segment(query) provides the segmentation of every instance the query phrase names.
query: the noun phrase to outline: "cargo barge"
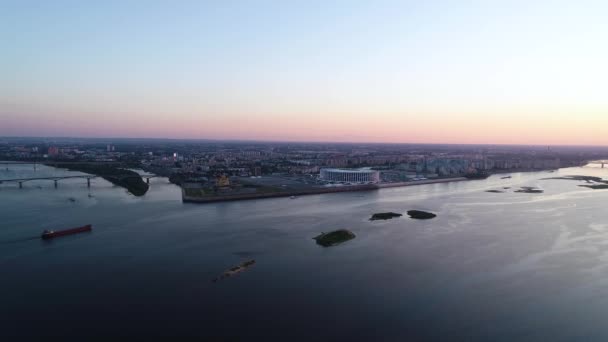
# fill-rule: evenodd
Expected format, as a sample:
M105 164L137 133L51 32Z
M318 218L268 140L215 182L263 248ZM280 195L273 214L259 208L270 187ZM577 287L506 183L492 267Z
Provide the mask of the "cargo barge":
M47 239L51 239L57 237L65 236L84 232L88 232L92 230L92 226L89 224L84 226L68 229L55 231L51 230L46 230L42 233L41 238L46 240Z

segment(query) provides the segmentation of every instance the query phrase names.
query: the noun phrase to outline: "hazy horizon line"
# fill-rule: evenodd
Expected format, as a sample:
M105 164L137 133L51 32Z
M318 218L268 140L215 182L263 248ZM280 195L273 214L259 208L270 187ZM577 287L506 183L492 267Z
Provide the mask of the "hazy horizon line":
M110 140L114 139L119 140L141 140L174 141L188 141L215 142L219 143L224 142L272 143L321 144L361 144L384 145L452 145L475 146L512 146L549 147L608 147L608 145L567 144L522 144L489 143L468 143L446 142L389 142L367 141L333 141L311 140L281 140L249 139L227 138L223 139L203 138L184 138L162 137L123 137L119 136L97 137L69 136L30 136L8 135L0 135L0 139L72 139L95 140L101 140L105 139Z

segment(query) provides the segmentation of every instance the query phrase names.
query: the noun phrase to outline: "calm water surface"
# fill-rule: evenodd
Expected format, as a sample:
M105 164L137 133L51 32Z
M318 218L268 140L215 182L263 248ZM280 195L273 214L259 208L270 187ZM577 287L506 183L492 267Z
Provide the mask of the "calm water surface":
M103 180L95 179L89 190L82 179L62 180L56 190L52 181L28 181L21 190L16 183L0 183L0 338L51 336L82 338L102 336L143 337L198 337L204 340L381 340L385 341L422 340L608 340L608 217L608 191L578 187L579 181L540 180L545 177L579 174L608 177L608 169L586 168L563 169L557 172L517 173L509 180L496 175L484 180L425 185L368 192L333 194L199 205L182 203L179 189L163 178L152 179L150 191L139 199ZM320 232L343 228L351 229L358 238L336 247L322 249L311 239ZM387 221L369 221L370 214L380 211L404 212L410 209L432 210L438 218L420 222L404 217ZM0 170L0 179L79 173L39 166L37 171L26 165ZM38 238L43 229L60 229L92 223L94 231L46 242ZM253 267L235 277L215 283L209 281L227 269L250 258L258 261ZM542 194L512 193L519 186L538 186L546 191ZM502 194L486 193L485 189L513 188Z

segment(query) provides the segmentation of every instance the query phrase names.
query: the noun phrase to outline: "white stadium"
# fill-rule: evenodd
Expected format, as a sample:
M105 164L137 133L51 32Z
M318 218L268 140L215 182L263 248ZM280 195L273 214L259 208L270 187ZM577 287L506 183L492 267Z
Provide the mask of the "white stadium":
M324 168L320 170L320 176L322 180L327 181L333 182L356 183L378 183L380 180L380 176L379 171L368 169L342 169L328 168Z

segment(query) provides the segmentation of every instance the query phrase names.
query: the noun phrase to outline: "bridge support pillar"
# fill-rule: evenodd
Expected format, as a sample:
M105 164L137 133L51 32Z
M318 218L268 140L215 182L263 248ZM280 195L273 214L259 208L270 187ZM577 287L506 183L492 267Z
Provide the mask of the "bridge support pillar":
M89 187L90 189L91 183L91 179L89 178L87 178L87 187Z
M23 186L23 184L22 186L23 182L18 182L19 184L19 188L22 188Z
M57 188L58 186L58 180L54 180L54 187Z

